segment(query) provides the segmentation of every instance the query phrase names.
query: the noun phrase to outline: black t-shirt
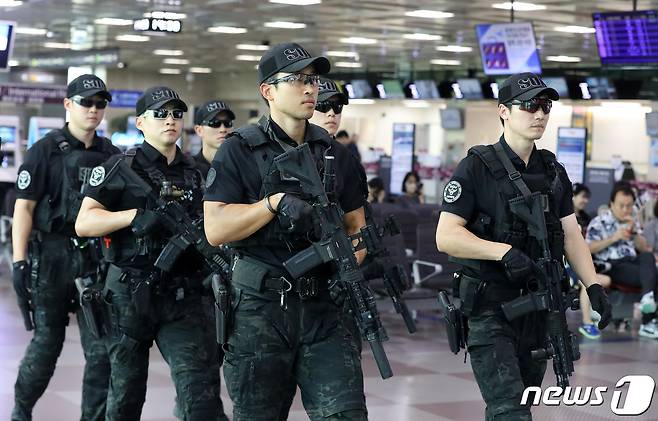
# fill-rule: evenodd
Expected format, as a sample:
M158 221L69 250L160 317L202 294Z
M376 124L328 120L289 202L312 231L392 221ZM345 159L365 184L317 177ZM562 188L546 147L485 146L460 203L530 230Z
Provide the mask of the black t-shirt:
M194 162L195 160L196 167L201 173L204 179L204 181L207 177L208 172L211 167L211 163L208 162L203 154L203 153L202 149L198 154L193 156Z
M212 168L215 174L207 181L204 200L234 204L247 204L253 202L250 198L260 197L262 180L255 154L250 149L238 136L228 136L212 162ZM330 146L327 152L335 157L335 190L339 205L345 213L362 208L364 186L355 160L344 146L329 137L326 131L318 127L307 124L304 141L311 146L316 143L320 143L324 146ZM280 247L255 246L240 250L245 254L271 265L278 266L294 254L282 243ZM275 139L294 147L299 146L277 125L271 120L264 118L259 123L268 135L270 141L283 151Z
M193 169L193 185L189 185L186 175L186 170L190 175L193 162L177 148L174 160L168 164L165 156L145 141L137 150L131 166L132 170L150 185L157 197L161 186L147 175L145 168L152 167L158 170L166 180L171 181L173 187L184 191L181 203L192 218L196 219L202 215L202 181L199 172ZM92 182L85 195L97 201L109 211L119 211L133 209L145 209L154 205L147 197L147 193L137 185L130 182L130 176L122 173L118 161L125 158L121 155L115 155L102 165L105 178ZM140 241L132 233L131 228L127 227L109 235L113 247L118 253L114 262L117 266L148 270L153 268L153 255L135 255L135 250L140 249ZM173 275L194 273L201 268L201 259L191 249L179 258L171 273ZM163 229L161 233L151 238L152 242L164 245L169 234Z
M459 216L471 223L481 213L493 216L499 194L498 183L487 168L480 158L474 155L468 155L458 165L444 192L444 198L441 208L442 212L448 212ZM547 174L544 162L539 151L534 147L527 166L519 156L511 149L501 135L500 141L505 152L521 175L532 174ZM557 168L559 179L562 184L561 197L556 197L555 201L559 219L573 214L572 191L572 186L563 166L558 163ZM501 266L495 265L498 270L494 273L486 273L487 280L500 279L506 279ZM467 275L478 276L469 269L465 269Z
M26 151L23 162L18 171L16 186L16 198L21 199L32 200L38 202L46 195L50 196L50 201L57 201L61 190L63 172L61 158L67 155L57 146L57 138L59 134L63 135L72 150L83 150L91 153L87 154L90 159L81 159L80 164L78 178L79 183L72 187L78 189L88 179L92 169L113 155L121 152L106 138L95 135L90 148L86 149L83 143L71 135L67 123L62 129L54 130L50 132Z

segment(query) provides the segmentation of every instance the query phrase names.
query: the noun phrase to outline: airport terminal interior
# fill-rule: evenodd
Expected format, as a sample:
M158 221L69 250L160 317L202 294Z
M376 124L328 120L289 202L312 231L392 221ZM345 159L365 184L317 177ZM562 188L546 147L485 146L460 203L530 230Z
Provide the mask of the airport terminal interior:
M383 380L372 351L364 339L361 357L368 419L376 421L468 421L485 419L485 402L466 351L451 352L444 309L436 297L443 290L454 302L454 274L462 267L437 248L437 225L444 204L457 202L463 190L452 175L471 147L497 143L502 133L498 94L509 96L508 76L528 72L527 85L542 79L541 90L559 95L546 110L547 98L509 103L548 118L536 146L554 153L573 186L573 205L590 251L604 220L617 215L613 189L629 199L624 240L655 263L658 249L658 1L638 0L357 0L0 0L0 391L0 419L12 419L19 366L36 331L25 329L13 282L12 228L16 198L31 182L24 158L50 131L61 129L70 117L63 104L73 98L85 107L84 97L71 97L67 85L81 75L97 75L111 99L95 131L124 152L145 142L136 108L152 86L166 86L188 105L177 147L191 157L201 153L203 141L198 119L208 101L222 101L218 109L231 111L233 129L255 123L270 112L262 95L261 58L280 43L295 43L304 48L284 53L288 56L327 57L332 69L323 76L336 82L335 94L347 99L342 111L327 107L326 113L342 114L333 133L361 165L367 178L373 219L383 231L384 261L399 269L400 295L391 294L390 278L376 275L368 284L388 339L382 342L394 376ZM658 327L647 311L658 298L645 290L658 282L654 264L622 277L601 248L592 251L598 282L604 283L612 308L611 324L599 331L595 311L566 309L566 321L581 354L568 381L571 387L606 388L598 405L587 400L575 405L548 399L544 391L558 383L554 370L557 357L549 360L531 419L543 421L632 419L658 421ZM85 360L76 316L72 312L54 374L31 412L35 421L67 421L80 419ZM169 366L156 345L150 348L147 392L140 420L159 421L181 419ZM641 395L632 384L621 380L628 376L651 377L652 390L643 410L623 416L624 405ZM290 409L288 420L309 420L298 389ZM583 287L572 267L567 268L562 288L576 295ZM222 374L221 398L229 420L234 408ZM401 316L398 298L409 310L407 321ZM292 82L316 87L309 77ZM503 415L495 420L521 420Z

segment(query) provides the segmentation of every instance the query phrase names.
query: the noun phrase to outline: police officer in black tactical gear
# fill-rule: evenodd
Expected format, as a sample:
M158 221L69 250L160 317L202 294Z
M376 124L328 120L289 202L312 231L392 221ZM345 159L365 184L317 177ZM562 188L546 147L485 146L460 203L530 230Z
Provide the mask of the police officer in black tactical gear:
M73 80L68 86L64 107L69 113L69 122L61 129L51 131L27 151L24 162L19 169L16 185L17 198L14 211L12 235L14 263L13 282L28 330L34 329L34 335L21 362L15 386L15 404L11 419L17 421L30 420L33 407L44 392L51 378L64 342L69 312L78 310L74 282L75 278L85 276L96 277L100 261L99 249L93 241L81 239L75 235L74 224L82 199L82 193L86 183L93 175L92 169L119 151L108 139L98 136L95 130L102 121L106 107L112 98L103 81L94 75L86 74ZM103 420L110 372L109 360L103 344L91 334L90 328L82 316L82 311L77 311L81 342L86 360L82 391L82 420Z
M541 385L546 367L546 359L532 358L531 351L544 348L546 337L546 312L533 312L510 321L501 305L528 293L537 278L537 260L544 256L536 238L530 236L530 225L511 210L542 199L537 209L543 209L551 257L560 268L563 254L586 285L593 308L603 315L598 327L604 328L611 318L611 308L603 287L598 284L589 249L583 239L573 211L571 196L571 184L563 167L549 151L536 149L534 142L544 134L553 101L560 99L558 93L545 85L540 77L529 72L511 76L500 86L498 112L505 130L499 141L493 145L473 147L461 162L444 190L442 210L437 229L436 238L438 248L464 264L458 289L462 310L468 318L467 344L475 377L487 406L486 420L531 420L530 408L520 404L524 387Z
M208 275L202 258L193 247L174 247L181 253L162 255L165 248L174 245L173 224L160 213L165 203L176 203L191 220L201 218L202 180L192 158L185 157L176 144L183 131L183 117L188 108L176 92L166 87L153 87L146 90L136 104L137 128L144 134L144 143L139 147L114 157L95 169L99 177L92 177L76 223L76 231L82 236L103 236L103 250L109 265L102 297L108 305L111 328L106 338L112 368L111 385L107 399L107 420L122 420L131 421L139 419L145 398L150 346L155 341L169 366L176 391L180 415L183 420L218 420L221 412L218 385L208 367L214 353L208 350L201 298L203 279Z
M194 129L196 134L201 138L202 144L202 148L194 158L198 168L205 179L211 166L211 163L218 149L225 140L233 131L233 127L235 119L235 115L228 105L222 101L218 100L211 100L200 106L196 111L194 121Z
M201 139L203 148L193 157L197 168L205 180L210 169L212 160L224 141L233 131L235 115L225 102L216 99L204 103L196 110L194 120L194 130ZM209 289L203 298L203 308L208 324L206 330L208 350L214 354L210 359L210 365L208 369L212 373L217 384L216 388L219 393L221 384L220 369L224 356L222 347L217 343L216 326L215 301ZM222 412L222 419L226 419Z
M329 72L330 63L325 57L314 57L299 44L287 43L274 46L262 56L259 66L260 93L268 104L271 116L262 118L258 124L240 128L224 142L214 159L207 178L204 211L205 230L210 244L230 244L236 252L232 275L232 327L225 345L224 376L234 406L234 421L286 420L290 401L299 385L306 410L311 420L363 420L367 419L360 356L360 340L353 321L329 295L327 278L331 275L331 268L323 267L303 278L293 279L285 270L282 263L310 244L314 224L310 205L298 197L299 191L291 191L293 183L286 183L273 164L274 158L303 144L308 144L317 163L322 163L325 152L335 157L336 177L334 196L344 212L344 224L347 232L354 235L365 224L358 173L347 150L329 137L325 130L306 121L313 115L318 93L319 75Z

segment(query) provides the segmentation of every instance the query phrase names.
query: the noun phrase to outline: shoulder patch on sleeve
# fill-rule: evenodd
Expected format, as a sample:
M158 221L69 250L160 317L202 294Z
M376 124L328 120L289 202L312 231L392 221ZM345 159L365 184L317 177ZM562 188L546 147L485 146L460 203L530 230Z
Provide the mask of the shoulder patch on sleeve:
M98 166L94 168L93 169L90 176L89 181L90 186L95 187L99 185L104 181L106 173L105 170L106 169L102 166Z
M30 185L32 180L31 178L31 174L26 170L22 170L18 175L17 180L17 186L19 190L23 190L27 189Z
M462 186L458 181L452 180L446 185L444 189L443 198L446 203L453 203L457 201L460 197L462 193Z

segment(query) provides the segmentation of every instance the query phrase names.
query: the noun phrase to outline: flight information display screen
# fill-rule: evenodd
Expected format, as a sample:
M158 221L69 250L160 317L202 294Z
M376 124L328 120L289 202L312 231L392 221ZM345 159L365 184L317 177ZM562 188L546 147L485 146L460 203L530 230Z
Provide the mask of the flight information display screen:
M658 11L654 10L647 11L602 13L593 13L593 20L600 59L602 64L609 65L627 65L651 63L658 63Z

